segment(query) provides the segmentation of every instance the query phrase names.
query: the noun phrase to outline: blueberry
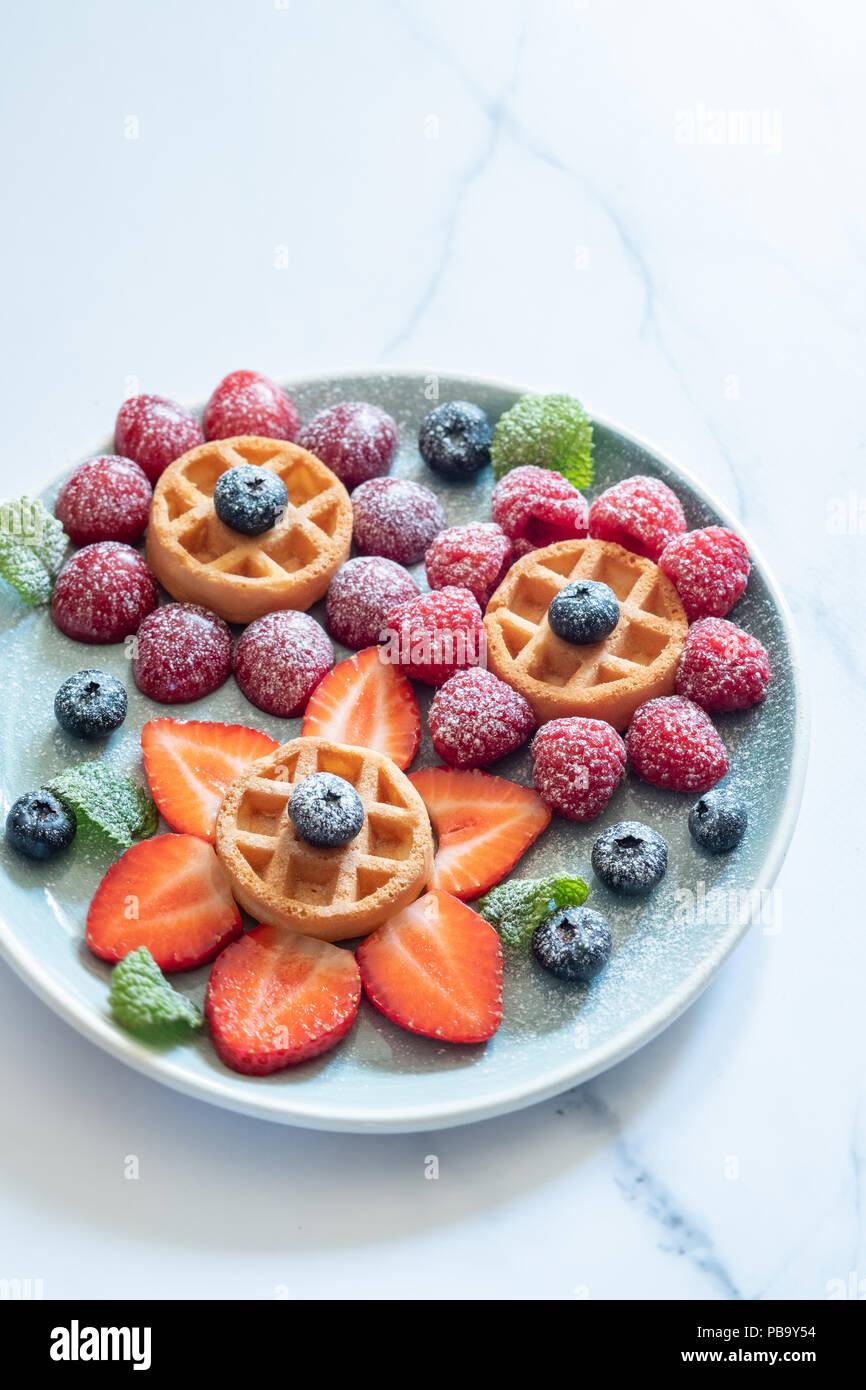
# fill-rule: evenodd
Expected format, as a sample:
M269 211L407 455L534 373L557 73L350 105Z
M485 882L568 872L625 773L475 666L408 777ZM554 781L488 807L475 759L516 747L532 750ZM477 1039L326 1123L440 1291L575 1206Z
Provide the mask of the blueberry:
M281 479L271 470L248 464L243 464L229 469L219 477L214 488L213 499L217 516L228 527L245 535L258 535L273 527L284 513L288 502L287 490Z
M570 981L589 982L608 964L612 949L611 929L606 918L596 911L582 907L569 907L554 912L543 919L533 934L531 944L533 954L540 965L559 978Z
M566 585L553 599L548 610L548 623L555 635L570 643L583 645L602 641L615 629L619 621L620 609L615 595L609 586L599 581L581 579Z
M296 786L289 800L289 815L299 837L318 848L334 848L346 844L358 834L364 821L364 808L356 789L345 779L330 773L316 773L306 778Z
M746 830L748 821L747 809L742 799L731 787L715 787L703 795L695 804L689 813L688 824L691 835L701 847L714 853L729 852L738 845Z
M56 796L45 790L23 794L10 808L6 821L6 839L15 850L34 859L43 860L51 858L69 846L76 832L76 820L74 814Z
M81 670L65 680L55 695L54 712L59 723L69 734L88 739L106 736L122 724L127 714L127 692L120 681L100 670Z
M474 474L490 463L490 445L494 433L486 414L479 406L463 401L450 401L442 404L428 414L423 421L419 433L419 449L426 464L434 471L446 476L457 477Z
M668 855L666 842L656 831L639 822L625 821L611 826L597 837L593 846L591 860L594 871L606 886L615 891L631 895L645 893L655 888L665 875Z

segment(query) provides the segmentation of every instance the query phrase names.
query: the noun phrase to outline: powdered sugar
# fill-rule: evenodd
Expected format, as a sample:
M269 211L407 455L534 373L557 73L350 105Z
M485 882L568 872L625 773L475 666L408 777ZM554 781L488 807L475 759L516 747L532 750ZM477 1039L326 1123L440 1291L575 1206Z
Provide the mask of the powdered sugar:
M579 491L558 473L531 464L512 469L494 488L491 501L493 519L514 542L515 558L533 549L566 540L586 537L589 514L588 504Z
M290 441L295 440L300 424L300 417L294 402L277 384L256 372L241 370L228 374L216 387L205 408L203 419L205 436L208 440L223 439L245 435L251 435Z
M591 505L589 515L589 533L592 538L619 544L639 555L656 560L667 542L686 528L686 521L680 502L675 493L660 480L642 474L625 479L603 492Z
M604 721L576 716L549 721L534 738L531 748L535 786L545 802L569 820L584 821L593 819L603 811L624 773L626 758L625 744L613 728Z
M702 792L715 784L728 771L729 761L724 745L706 712L692 701L678 696L651 699L636 711L625 738L630 765L637 774L653 785L679 791Z
M375 478L360 485L353 494L355 544L361 553L379 555L407 565L421 561L434 536L447 526L447 517L436 495L421 484L398 478Z
M745 590L750 570L748 552L742 541L730 530L718 526L688 532L669 541L659 557L659 568L674 582L690 622L706 617L724 617Z
M456 767L483 767L511 753L527 739L536 725L529 703L521 695L490 672L478 668L457 673L438 690L429 710L428 723L435 751L444 762Z
M770 677L770 668L767 653L759 641L729 621L718 618L706 618L692 625L688 632L676 676L676 693L690 698L709 711L729 711L747 708L765 699Z
M204 441L203 431L195 416L177 403L161 396L144 394L130 398L119 409L115 425L115 448L118 454L128 458L139 464L151 482L155 483L168 464Z
M68 636L80 642L105 643L118 642L136 631L142 621L157 606L158 592L156 582L141 556L130 546L115 542L102 542L87 546L73 554L62 568L55 585L52 600L52 617L59 628Z
M109 540L130 544L142 537L147 525L152 492L152 487L144 471L132 460L116 455L101 455L86 460L76 466L62 487L55 508L55 513L74 545L82 545Z
M184 703L204 697L219 688L230 677L232 666L232 640L228 627L221 618L197 604L170 604L156 610L142 624L136 637L133 666L134 678L139 689L152 699L167 704Z
M470 589L483 610L507 571L513 556L513 548L510 539L496 523L477 522L444 530L435 537L427 553L425 564L428 582L433 590L450 585Z
M356 650L379 643L389 613L397 604L417 596L419 591L414 579L400 564L379 556L366 556L349 560L335 574L329 587L326 603L326 623L331 636L348 647Z
M308 615L293 611L283 611L266 615L256 620L247 627L238 641L234 665L236 681L252 704L268 713L283 717L292 717L301 714L315 686L334 663L333 649L322 628Z
M343 402L320 412L304 426L297 442L313 453L336 474L350 491L367 480L387 474L395 455L398 440L397 429L393 419L378 407L362 402Z

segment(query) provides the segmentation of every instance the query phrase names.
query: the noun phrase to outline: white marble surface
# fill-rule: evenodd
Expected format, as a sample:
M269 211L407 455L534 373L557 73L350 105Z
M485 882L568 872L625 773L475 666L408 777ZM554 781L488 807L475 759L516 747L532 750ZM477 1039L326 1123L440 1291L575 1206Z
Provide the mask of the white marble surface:
M699 1002L650 1047L585 1088L509 1118L435 1135L373 1139L304 1133L243 1119L182 1098L126 1070L76 1035L0 967L0 1066L7 1124L0 1152L2 1275L41 1278L48 1296L679 1298L824 1297L866 1274L866 1104L863 1093L862 689L864 670L864 296L862 7L839 0L728 0L725 5L607 0L566 3L211 0L92 0L86 7L45 0L8 18L2 166L6 350L2 375L2 491L54 471L104 438L130 379L185 401L201 400L224 372L244 364L278 376L358 363L452 366L572 391L677 455L743 518L791 598L810 670L815 724L806 801L782 878L783 931L753 932ZM756 143L743 143L736 110L762 110ZM850 499L856 520L834 532L832 504ZM139 1181L123 1179L128 1154L140 1158ZM439 1181L423 1177L428 1154L439 1156Z

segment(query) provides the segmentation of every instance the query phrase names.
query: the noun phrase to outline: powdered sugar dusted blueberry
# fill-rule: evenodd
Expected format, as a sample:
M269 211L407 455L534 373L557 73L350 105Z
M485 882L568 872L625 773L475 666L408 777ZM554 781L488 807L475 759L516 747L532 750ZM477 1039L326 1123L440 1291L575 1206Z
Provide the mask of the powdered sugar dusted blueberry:
M184 703L201 698L219 688L230 677L232 666L232 638L226 623L214 613L198 605L176 603L159 608L142 623L136 638L133 663L134 678L140 691L151 699L167 704Z
M166 467L177 458L204 442L204 434L196 417L182 406L162 396L143 394L132 397L121 406L115 424L115 448L118 454L133 460L142 468L151 483L155 483Z
M676 692L693 700L709 711L729 711L748 708L765 699L770 679L770 668L767 652L758 640L731 622L718 618L705 618L693 624L688 631L676 675Z
M748 822L748 814L745 802L733 788L717 786L706 792L690 810L688 822L690 833L698 845L712 853L727 853L737 846L745 833Z
M746 546L732 531L722 527L708 527L675 537L666 544L659 558L659 567L672 581L676 587L690 622L706 617L724 617L745 590L750 570L750 564Z
M293 717L302 713L314 688L334 663L334 653L330 642L321 627L308 614L292 611L280 611L265 615L251 623L242 634L236 648L234 667L237 684L252 703L267 713L283 717Z
M444 762L456 767L483 767L512 752L528 739L536 724L532 711L523 696L486 670L474 669L457 673L438 690L430 706L428 724L435 751Z
M428 582L433 590L451 585L469 589L483 609L510 566L514 550L510 539L496 523L473 522L462 526L452 527L440 532L433 540L426 556L425 565Z
M374 405L362 402L343 402L318 412L303 428L298 438L298 443L314 454L336 474L350 491L366 481L387 474L395 456L398 440L397 426L390 415Z
M205 435L208 441L248 435L292 441L296 438L300 423L299 413L291 398L277 384L261 374L247 370L238 370L227 375L216 387L205 408L203 420Z
M612 633L619 622L620 608L615 595L606 583L587 579L581 579L565 585L554 597L548 609L548 620L550 628L561 640L580 645L600 642Z
M272 528L284 514L288 501L287 489L282 480L271 470L249 464L242 464L227 470L219 476L214 487L213 500L217 515L224 525L244 535L259 535Z
M298 836L315 847L324 848L336 848L345 845L360 832L364 819L364 808L360 797L354 787L346 780L332 773L320 772L308 776L293 789L288 806L288 812Z
M379 556L364 556L349 560L335 573L328 590L326 604L326 624L331 635L345 646L358 650L378 643L382 638L389 612L399 603L416 597L419 592L417 584L407 570L395 562Z
M604 721L580 717L570 717L549 721L538 731L531 746L534 784L544 801L565 818L577 821L589 821L602 812L623 776L626 760L625 744L616 731Z
M604 491L591 505L589 515L589 533L592 538L618 544L637 554L655 561L668 541L685 530L686 522L682 507L675 493L660 480L645 475L638 475L625 479Z
M649 892L659 884L666 873L668 858L667 844L661 835L650 827L636 821L623 821L609 827L598 836L593 846L591 858L593 870L606 886L616 892L631 895Z
M56 693L54 703L55 716L62 728L75 736L89 739L105 737L120 726L126 717L128 700L126 690L120 681L100 670L86 669L73 674L65 680Z
M586 537L590 508L582 495L570 482L554 471L532 465L525 465L511 469L494 488L491 501L493 519L513 541L515 557L519 557L533 549L563 541Z
M730 765L726 749L706 712L691 700L677 696L652 699L637 709L626 736L626 744L630 765L638 775L655 786L693 792L706 791L725 775Z
M30 858L44 860L52 858L70 845L76 833L76 819L73 811L51 792L42 789L22 795L11 806L6 819L6 838L11 847Z
M582 906L559 909L541 921L533 934L531 944L532 953L542 967L558 978L571 982L588 983L606 967L612 951L612 935L608 921L602 914Z
M141 537L147 526L153 488L143 470L133 460L114 455L101 455L86 460L76 466L61 488L55 507L55 514L74 545L82 545L109 540L132 544Z
M490 462L490 447L493 436L493 431L486 413L478 406L465 401L449 401L438 406L425 417L419 432L419 450L427 466L442 475L456 479L473 475Z
M361 553L379 555L405 565L416 563L422 559L435 535L446 527L447 519L438 498L426 487L408 480L393 478L374 478L358 486L352 495L355 544Z
M139 553L130 546L115 542L101 542L84 547L69 558L57 578L52 597L52 617L57 626L68 636L77 641L100 644L118 642L135 632L144 618L157 606L158 594L156 582Z

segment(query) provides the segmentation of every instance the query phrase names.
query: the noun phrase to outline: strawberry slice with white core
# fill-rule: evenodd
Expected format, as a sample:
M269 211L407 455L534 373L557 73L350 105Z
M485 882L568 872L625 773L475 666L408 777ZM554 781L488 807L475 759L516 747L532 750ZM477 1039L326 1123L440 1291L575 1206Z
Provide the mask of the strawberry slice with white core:
M409 680L391 664L383 661L379 647L368 647L337 665L323 677L312 694L304 716L302 731L303 736L317 736L383 753L404 770L411 762L420 742L421 724L418 704Z
M396 1024L411 1032L453 1043L480 1043L492 1037L502 1021L502 944L495 929L465 904L447 893L432 890L378 928L360 944L356 952L364 989L372 1004Z
M352 1027L359 1005L362 982L352 952L280 927L262 925L248 932L221 954L212 968L206 996L205 1012L216 1051L226 1065L242 1073L263 1075L312 1058L334 1047Z
M134 948L147 947L158 967L167 972L190 969L210 960L242 930L241 916L230 891L229 880L212 847L196 836L170 834L144 840L128 849L106 873L91 902L86 925L86 942L97 957L116 962Z
M202 837L212 843L217 812L228 787L249 763L274 751L280 745L268 735L242 725L157 718L146 723L142 729L141 742L145 769L151 793L162 816L173 830Z
M475 899L500 881L550 822L551 810L534 790L482 771L435 767L411 774L410 779L424 800L438 843L428 887L446 891L462 899Z

